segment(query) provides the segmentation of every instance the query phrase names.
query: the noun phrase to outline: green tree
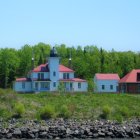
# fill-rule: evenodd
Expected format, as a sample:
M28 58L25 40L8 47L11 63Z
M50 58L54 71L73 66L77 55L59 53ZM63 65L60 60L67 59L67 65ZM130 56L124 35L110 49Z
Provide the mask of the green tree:
M104 52L102 48L100 50L100 54L101 66L101 72L105 71L103 70L104 62L105 61L104 58Z
M28 72L32 69L32 52L33 50L31 46L27 45L24 46L18 51L20 63L19 70L19 74L18 72L19 76L26 76Z
M18 59L16 50L12 49L4 48L6 49L1 49L0 52L0 75L1 87L6 88L10 86L11 86L12 82L15 78L17 71L17 69L19 65L19 59Z
M38 65L45 63L44 62L42 54L40 54L40 57L38 61Z

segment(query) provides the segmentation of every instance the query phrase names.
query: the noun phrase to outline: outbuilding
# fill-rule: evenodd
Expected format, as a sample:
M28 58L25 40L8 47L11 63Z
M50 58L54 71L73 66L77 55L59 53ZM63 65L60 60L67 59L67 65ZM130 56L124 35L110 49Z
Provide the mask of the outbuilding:
M101 93L116 93L120 90L118 90L118 85L120 78L118 75L119 74L114 74L110 73L112 74L108 73L107 74L103 73L105 74L101 73L97 73L96 75L95 73L94 80L94 92Z
M140 93L140 69L134 69L131 71L122 78L119 82L119 88L121 93Z

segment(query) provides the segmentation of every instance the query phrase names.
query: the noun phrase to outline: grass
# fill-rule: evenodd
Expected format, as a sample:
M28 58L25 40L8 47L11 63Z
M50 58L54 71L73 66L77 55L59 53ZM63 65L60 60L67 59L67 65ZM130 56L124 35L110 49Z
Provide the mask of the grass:
M140 118L140 95L132 94L102 94L86 93L84 94L80 93L68 94L50 93L28 94L18 94L14 92L11 90L4 90L0 89L0 117L7 119L11 118L11 117L19 111L22 118L33 119L54 118L61 117L65 118L84 119L106 119L122 121L127 119L136 118L136 117ZM15 104L19 106L18 108L15 108Z

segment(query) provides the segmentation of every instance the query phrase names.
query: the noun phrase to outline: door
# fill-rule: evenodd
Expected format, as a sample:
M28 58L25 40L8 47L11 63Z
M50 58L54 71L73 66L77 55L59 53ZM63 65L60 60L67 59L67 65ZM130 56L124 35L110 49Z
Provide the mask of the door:
M38 82L36 82L35 85L35 90L38 90Z
M116 86L116 92L119 92L119 88L120 87Z

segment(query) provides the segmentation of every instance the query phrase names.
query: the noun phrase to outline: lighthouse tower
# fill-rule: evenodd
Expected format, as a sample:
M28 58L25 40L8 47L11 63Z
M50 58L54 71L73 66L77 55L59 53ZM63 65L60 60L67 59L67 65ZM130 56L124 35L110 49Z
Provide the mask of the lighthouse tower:
M57 89L57 87L59 83L58 84L59 80L59 59L56 49L53 47L50 52L50 56L48 62L49 69L50 75L50 87L51 91L56 91Z

